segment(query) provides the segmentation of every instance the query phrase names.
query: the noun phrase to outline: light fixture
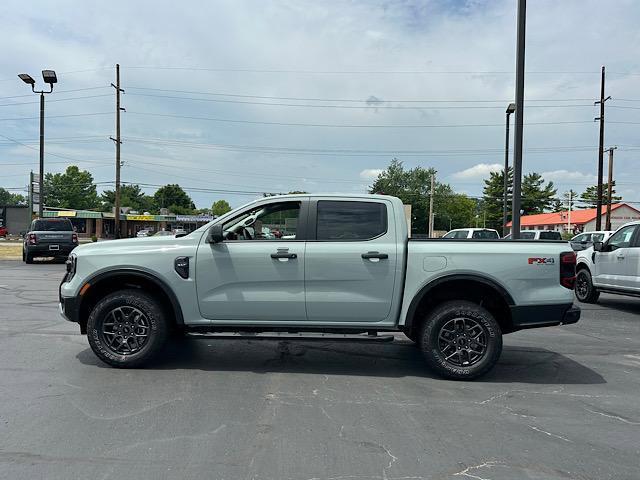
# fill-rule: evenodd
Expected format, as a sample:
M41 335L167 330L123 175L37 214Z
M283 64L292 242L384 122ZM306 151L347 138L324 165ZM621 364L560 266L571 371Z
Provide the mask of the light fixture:
M29 85L35 85L35 81L30 75L26 74L18 74L19 78Z
M516 109L516 107L515 103L510 103L507 108L506 113L509 114L514 113Z
M51 85L52 84L57 83L57 78L56 74L54 70L43 70L42 73L43 78L45 82Z

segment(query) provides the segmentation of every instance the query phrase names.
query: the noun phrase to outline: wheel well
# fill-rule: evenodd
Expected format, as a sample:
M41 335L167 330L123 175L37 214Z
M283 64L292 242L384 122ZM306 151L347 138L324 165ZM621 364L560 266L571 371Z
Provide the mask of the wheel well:
M590 272L589 267L584 263L578 263L576 267L576 273L582 270L586 270Z
M182 321L181 313L161 284L146 276L133 273L119 273L109 275L96 281L89 281L90 286L82 297L79 310L79 321L82 333L86 333L86 327L88 318L95 305L103 298L107 295L120 290L129 289L138 289L150 295L160 302L162 310L168 314L168 319L171 324L177 327Z
M423 320L435 307L447 301L469 301L480 305L489 311L500 325L503 334L514 331L512 322L511 311L509 304L503 293L496 288L482 281L470 279L453 279L439 283L426 291L413 309L409 311L410 318L407 318L410 334L417 334Z

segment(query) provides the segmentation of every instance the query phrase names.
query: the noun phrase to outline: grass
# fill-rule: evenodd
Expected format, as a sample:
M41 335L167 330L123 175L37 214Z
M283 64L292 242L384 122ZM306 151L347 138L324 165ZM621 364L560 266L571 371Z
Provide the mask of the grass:
M0 260L21 260L22 256L22 248L21 244L4 244L0 243Z

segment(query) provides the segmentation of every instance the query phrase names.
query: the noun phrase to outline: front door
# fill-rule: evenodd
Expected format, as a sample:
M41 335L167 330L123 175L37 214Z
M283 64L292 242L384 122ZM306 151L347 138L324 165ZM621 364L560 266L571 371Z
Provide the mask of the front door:
M225 240L216 244L207 243L205 234L197 251L196 268L197 290L200 312L203 317L215 321L234 321L238 323L256 323L267 321L271 323L306 320L304 289L304 270L305 244L301 231L306 210L307 199L296 201L262 203L256 207L249 207L224 223L223 228Z
M311 322L333 323L337 322L368 323L383 323L391 318L394 290L398 288L396 280L398 255L395 223L391 203L379 200L367 200L349 201L328 199L317 201L317 208L310 207L309 231L313 232L307 244L305 267L307 318Z
M605 287L624 288L628 282L628 278L632 273L632 268L631 263L627 258L630 252L633 238L637 225L630 225L620 229L609 239L605 245L605 251L595 253L595 266L596 276L594 280L597 285Z

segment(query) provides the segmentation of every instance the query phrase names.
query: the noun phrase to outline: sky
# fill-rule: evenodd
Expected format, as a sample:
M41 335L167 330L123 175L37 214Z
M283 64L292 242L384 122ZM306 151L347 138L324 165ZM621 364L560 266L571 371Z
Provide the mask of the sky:
M435 167L439 181L450 183L457 192L481 196L484 177L504 164L505 108L515 95L516 0L333 1L117 1L105 2L8 0L0 5L3 54L0 58L0 187L19 189L28 183L28 171L38 169L38 99L16 75L29 72L41 86L41 69L56 69L59 83L46 99L46 172L62 172L71 163L91 171L100 190L113 187L115 116L115 63L121 64L122 107L122 181L144 184L148 194L166 183L180 183L201 209L224 197L235 207L265 193L294 191L362 193L394 157L408 167ZM605 147L616 145L614 169L618 192L628 201L640 201L638 166L640 143L640 2L629 0L529 0L527 18L523 171L541 173L556 184L559 195L571 188L579 192L596 181L599 106L601 65L607 66Z

